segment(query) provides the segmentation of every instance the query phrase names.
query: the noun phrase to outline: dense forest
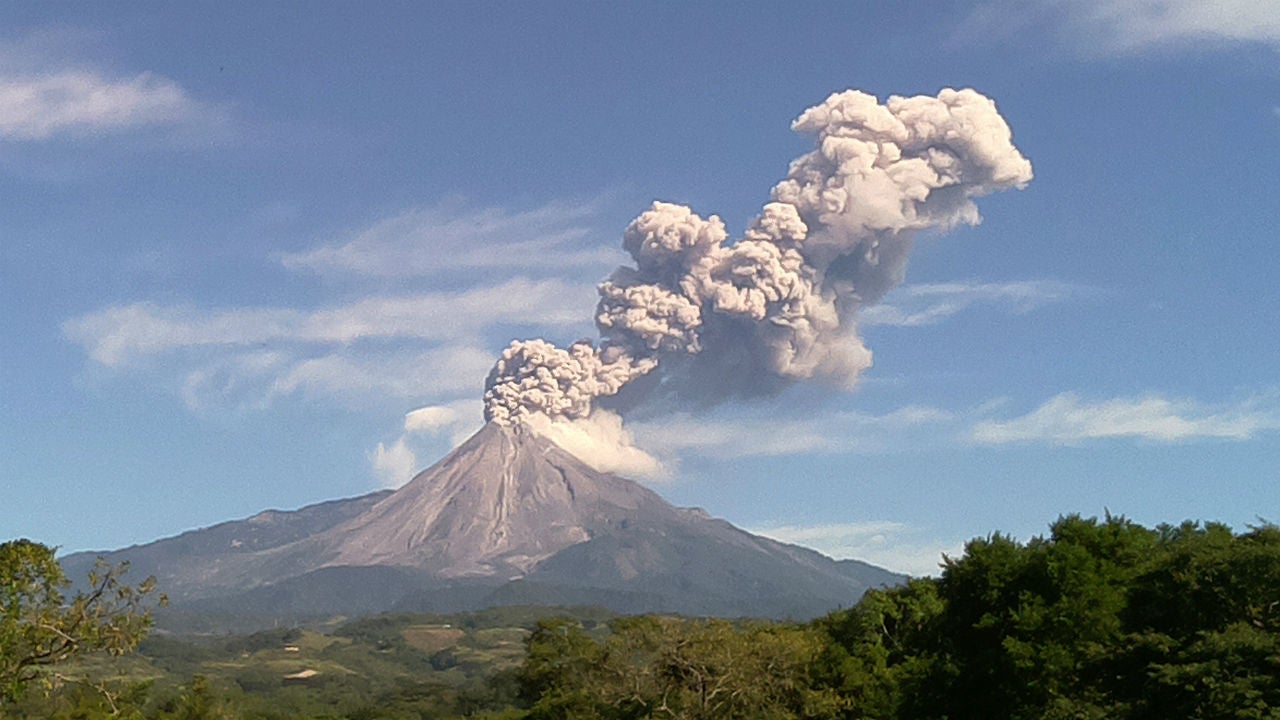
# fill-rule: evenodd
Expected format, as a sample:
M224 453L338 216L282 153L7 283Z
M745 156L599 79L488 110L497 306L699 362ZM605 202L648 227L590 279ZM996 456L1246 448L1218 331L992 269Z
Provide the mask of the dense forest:
M621 618L602 611L507 608L454 616L388 615L349 621L324 629L280 629L247 636L189 637L150 635L128 653L130 643L103 646L117 657L82 652L15 683L0 698L0 718L389 718L870 718L1081 718L1280 718L1280 528L1264 524L1239 533L1219 524L1145 527L1121 518L1087 519L1071 515L1054 522L1048 535L1023 543L999 534L969 542L961 557L948 559L939 576L870 592L855 605L805 624L646 616ZM11 576L0 655L9 668L26 629Z

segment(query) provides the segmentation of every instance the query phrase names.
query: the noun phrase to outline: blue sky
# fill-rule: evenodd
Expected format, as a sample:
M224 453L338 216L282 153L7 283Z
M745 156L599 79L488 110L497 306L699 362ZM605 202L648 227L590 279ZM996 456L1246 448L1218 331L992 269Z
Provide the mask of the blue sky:
M806 383L767 400L627 418L638 445L664 461L669 477L652 485L673 503L700 506L741 526L920 574L966 539L998 530L1029 538L1062 513L1123 514L1145 523L1211 518L1237 526L1280 518L1280 396L1275 187L1280 184L1280 4L1274 1L1046 0L1041 1L806 4L383 3L379 4L7 4L0 12L0 379L0 538L26 536L70 550L119 547L258 512L354 495L402 482L479 424L484 374L509 339L541 336L562 343L593 336L594 285L622 262L621 230L655 200L684 203L741 233L808 142L788 129L796 115L835 92L854 87L882 98L972 87L994 99L1036 175L1027 188L981 199L982 224L918 238L904 284L862 315L861 334L875 361L851 393Z

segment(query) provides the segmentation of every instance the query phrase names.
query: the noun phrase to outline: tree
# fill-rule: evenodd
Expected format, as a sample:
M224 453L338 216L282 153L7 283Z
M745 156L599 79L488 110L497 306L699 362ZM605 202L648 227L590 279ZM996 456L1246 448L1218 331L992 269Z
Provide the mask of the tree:
M82 653L100 651L118 656L132 650L148 631L152 623L150 611L153 604L164 604L165 597L155 593L155 579L150 577L135 587L122 583L121 578L127 571L127 563L112 565L100 560L88 577L88 588L67 599L71 584L54 556L54 550L42 544L23 539L0 544L0 702L16 700L31 683L38 681L51 683L58 678L50 669Z
M525 701L531 705L530 718L537 720L603 719L608 720L669 720L836 718L840 702L835 690L814 683L824 637L814 629L769 623L735 624L725 620L687 620L642 615L613 621L608 638L596 642L571 620L542 622L528 642L528 654L521 673Z
M1236 536L1225 525L1184 523L1181 527L1161 527L1161 550L1133 581L1125 619L1132 632L1124 646L1122 682L1117 683L1113 693L1124 696L1135 709L1134 717L1151 718L1180 717L1193 718L1280 719L1280 528L1267 524Z
M1189 523L1150 530L1122 518L1088 519L1067 515L1053 524L1051 535L1022 543L998 534L968 542L963 557L947 560L941 577L868 593L854 608L832 614L818 624L828 635L827 682L840 690L851 710L845 717L903 720L918 719L1154 720L1166 718L1280 720L1280 529L1268 524L1237 536L1226 525Z
M937 626L940 660L929 683L941 689L954 718L1117 717L1098 685L1115 674L1114 652L1125 644L1122 618L1132 577L1158 552L1156 533L1121 517L1108 516L1102 521L1072 515L1059 518L1051 527L1051 535L1022 544L999 534L967 543L964 558L948 561L937 587L946 609Z
M929 680L938 646L935 628L945 609L938 593L936 580L921 577L896 588L869 590L853 608L837 611L813 623L829 638L824 651L825 672L821 680L838 691L851 710L846 716L867 720L887 720L913 716L912 707L932 707L934 688ZM915 714L928 716L929 712Z
M577 622L564 617L540 621L526 643L527 654L519 676L522 698L534 708L531 718L569 720L604 717L604 705L598 676L605 672L605 656L602 646L591 639Z

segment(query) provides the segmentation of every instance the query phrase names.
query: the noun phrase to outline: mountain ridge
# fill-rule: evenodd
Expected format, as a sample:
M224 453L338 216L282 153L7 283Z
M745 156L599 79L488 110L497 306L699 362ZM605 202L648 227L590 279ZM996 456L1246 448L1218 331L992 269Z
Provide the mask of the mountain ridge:
M202 608L281 618L394 610L451 611L510 604L597 604L624 612L673 612L682 614L807 618L854 603L867 588L898 583L906 577L864 563L834 560L815 551L756 536L698 510L673 507L650 489L614 474L595 471L573 455L524 426L491 423L399 489L321 503L290 511L265 511L254 516L107 553L75 553L62 559L70 577L81 575L99 554L112 562L129 561L138 575L155 575L174 610L157 616L160 621Z

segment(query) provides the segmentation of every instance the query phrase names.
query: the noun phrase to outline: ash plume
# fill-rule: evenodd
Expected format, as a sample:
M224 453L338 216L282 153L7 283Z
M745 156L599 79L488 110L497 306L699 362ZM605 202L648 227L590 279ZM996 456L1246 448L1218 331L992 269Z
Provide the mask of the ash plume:
M536 416L573 421L590 417L599 399L618 394L628 383L653 372L664 390L705 402L775 391L794 381L816 378L847 389L871 363L872 355L857 334L858 309L874 304L903 280L912 239L918 231L940 231L981 221L973 198L1025 185L1032 179L1031 166L1012 143L1010 129L990 99L973 90L944 89L937 96L891 97L884 103L855 89L835 94L800 114L791 129L814 139L814 149L794 160L742 237L731 242L722 220L714 215L704 218L684 205L656 202L632 221L622 236L635 265L619 268L600 284L595 320L601 339L598 344L583 340L563 350L543 340L513 341L489 374L484 397L486 420L504 424Z

